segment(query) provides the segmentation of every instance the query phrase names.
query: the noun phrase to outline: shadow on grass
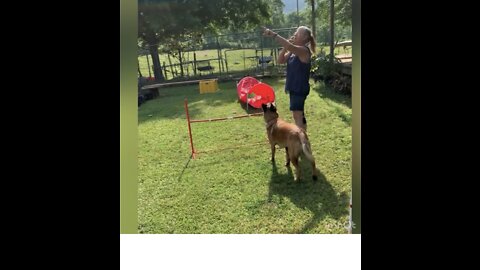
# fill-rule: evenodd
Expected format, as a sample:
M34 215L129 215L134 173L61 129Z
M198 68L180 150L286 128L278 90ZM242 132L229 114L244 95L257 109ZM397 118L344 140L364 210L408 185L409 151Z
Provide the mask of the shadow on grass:
M247 114L259 113L263 113L263 112L262 108L255 108L249 105L247 107L247 103L245 103L238 101L238 102L242 108L245 112Z
M311 85L312 89L313 90L318 93L319 96L323 99L328 99L336 103L342 104L350 108L351 110L352 106L352 98L346 95L341 94L336 92L331 88L326 86L322 81L320 81Z
M185 171L189 164L192 159L192 155L190 155L188 160L184 166L177 180L178 181L180 181Z
M288 174L279 174L275 163L272 164L272 171L271 180L269 184L269 189L268 202L272 201L273 196L277 195L281 197L287 197L297 207L301 209L307 209L313 213L313 217L305 223L303 227L298 230L289 233L307 233L312 229L324 218L328 215L335 219L348 214L348 195L343 192L338 195L323 173L319 172L317 181L313 181L311 177L311 169L310 165L307 161L300 160L300 166L302 173L302 180L298 183L293 181L293 173L292 168L288 167Z
M198 151L196 150L195 158L195 162L188 167L191 169L202 168L222 166L221 164L242 164L247 161L252 159L249 154L240 156L236 154L240 151L245 151L249 149L254 148L258 149L263 148L267 150L268 141L260 141L244 145L240 145L236 146L202 150ZM255 152L251 152L251 156L255 154Z
M255 147L265 146L268 145L268 141L265 137L265 140L262 141L250 142L247 144L232 144L231 146L214 148L202 150L195 150L196 152L196 156L204 154L212 154L223 153L230 150L237 150L241 151L243 149Z
M218 106L222 106L228 103L235 102L238 98L236 93L235 82L232 81L219 84L219 91L212 93L199 94L199 90L198 85L178 86L162 88L159 89L159 97L148 101L138 108L138 124L142 123L165 118L173 119L180 118L186 119L185 106L185 97L188 101L188 108L191 119L197 119L194 117L203 111L204 109Z
M346 113L343 106L346 106L351 109L352 107L352 102L351 97L341 94L337 93L332 89L328 87L322 82L317 82L313 87L314 91L318 93L318 94L327 104L331 108L331 112L336 115L345 123L350 126L351 126L352 117L351 114Z

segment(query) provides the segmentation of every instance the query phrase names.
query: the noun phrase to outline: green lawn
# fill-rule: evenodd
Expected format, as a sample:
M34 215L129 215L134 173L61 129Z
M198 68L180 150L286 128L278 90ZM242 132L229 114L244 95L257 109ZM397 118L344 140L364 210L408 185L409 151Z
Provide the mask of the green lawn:
M190 159L190 148L186 118L184 111L184 98L188 97L191 119L200 119L231 116L245 114L245 109L237 101L235 82L219 83L220 92L199 95L198 85L162 88L159 97L146 103L139 107L138 132L139 137L138 164L139 173L138 208L139 233L303 233L347 233L349 199L351 188L351 100L347 97L334 93L319 83L315 85L306 101L306 110L309 136L319 172L319 180L315 182L309 177L311 170L307 160L300 162L305 178L299 183L294 183L292 174L285 166L285 149L278 150L274 166L270 161L270 148L266 138L263 117L254 117L208 123L191 123L195 148L199 153L195 159ZM288 108L288 96L283 91L284 79L263 80L276 90L276 102L280 116L288 121L293 121Z

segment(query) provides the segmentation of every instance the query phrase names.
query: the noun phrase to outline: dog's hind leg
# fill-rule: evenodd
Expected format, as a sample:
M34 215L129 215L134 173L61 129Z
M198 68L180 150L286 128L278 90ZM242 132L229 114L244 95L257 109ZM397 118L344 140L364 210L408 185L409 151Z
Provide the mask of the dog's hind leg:
M312 170L312 178L314 181L318 180L318 171L315 164L315 160L313 159L309 162L311 162Z
M271 161L274 162L275 160L275 144L271 144Z
M318 170L316 168L315 160L313 156L309 150L305 150L305 146L304 149L304 153L307 160L311 163L312 169L312 178L315 182L318 178Z
M290 159L288 151L288 147L285 147L286 155L286 161L285 166L289 166L290 164Z
M301 137L302 139L302 148L304 155L309 162L311 163L312 169L312 178L314 181L318 179L318 171L316 168L315 160L312 154L310 143L309 143L307 138L306 140L306 135L305 135Z
M301 174L300 169L298 156L293 156L293 154L291 154L290 159L292 163L294 166L295 170L295 174L294 181L299 181L301 178Z

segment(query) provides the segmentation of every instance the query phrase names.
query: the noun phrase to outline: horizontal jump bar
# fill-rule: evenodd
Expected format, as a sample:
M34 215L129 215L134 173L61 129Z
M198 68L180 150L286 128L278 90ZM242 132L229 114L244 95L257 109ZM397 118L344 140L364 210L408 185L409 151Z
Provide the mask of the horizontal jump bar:
M202 119L198 120L190 120L190 123L200 122L204 122L219 121L231 119L247 117L254 116L260 116L264 114L262 113L252 113L254 114L249 114L237 116L226 117L222 118Z

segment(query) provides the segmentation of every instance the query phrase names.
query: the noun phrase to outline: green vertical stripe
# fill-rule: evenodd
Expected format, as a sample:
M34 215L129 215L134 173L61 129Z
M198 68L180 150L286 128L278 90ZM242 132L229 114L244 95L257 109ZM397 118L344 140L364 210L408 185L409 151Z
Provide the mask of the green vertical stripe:
M121 15L120 24L120 233L137 233L137 129L137 87L136 76L137 54L136 42L137 42L137 0L120 0L120 11ZM108 29L105 31L114 31L114 29Z
M361 13L360 9L361 5L361 0L353 0L352 4L352 42L353 40L352 48L352 134L352 169L353 167L352 176L352 219L354 224L353 233L361 233Z

